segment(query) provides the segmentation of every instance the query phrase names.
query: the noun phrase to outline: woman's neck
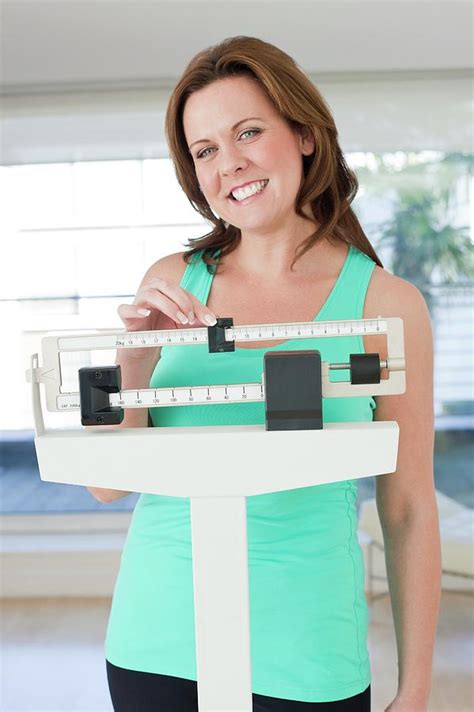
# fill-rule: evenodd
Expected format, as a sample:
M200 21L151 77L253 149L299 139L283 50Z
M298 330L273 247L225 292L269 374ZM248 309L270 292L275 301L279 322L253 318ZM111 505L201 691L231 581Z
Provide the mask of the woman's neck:
M267 276L269 281L289 281L306 277L314 278L331 270L330 266L333 261L337 261L341 250L346 250L347 246L342 243L331 244L326 238L318 242L295 262L291 271L290 267L296 255L295 249L304 240L299 240L296 244L292 244L287 241L281 244L273 243L259 244L255 243L251 244L243 239L234 251L220 261L224 270L235 277L241 276L248 280L254 277L260 284Z

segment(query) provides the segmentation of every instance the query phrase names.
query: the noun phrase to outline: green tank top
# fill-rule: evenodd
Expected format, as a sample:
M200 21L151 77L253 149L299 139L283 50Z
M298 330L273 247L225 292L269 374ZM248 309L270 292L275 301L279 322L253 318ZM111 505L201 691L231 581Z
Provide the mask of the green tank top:
M357 536L356 481L345 481L247 497L247 512L252 685L253 693L286 699L310 702L335 701L361 693L371 681L367 643L368 613L364 591L364 560ZM196 680L195 634L189 498L142 494L136 503L124 547L114 592L105 641L105 656L112 664L129 669ZM347 362L350 353L365 353L361 335L334 338L294 339L272 347L239 349L229 353L209 354L207 345L163 347L149 387L257 382L262 378L264 353L269 350L319 349L323 361ZM375 262L351 245L335 285L315 320L362 319L365 296ZM209 425L264 424L264 403L247 403L164 407L149 409L154 427ZM371 421L376 404L372 397L323 398L323 421ZM192 293L205 305L213 279L201 258L202 252L196 253L182 276L181 286ZM347 373L335 371L330 380L347 380Z

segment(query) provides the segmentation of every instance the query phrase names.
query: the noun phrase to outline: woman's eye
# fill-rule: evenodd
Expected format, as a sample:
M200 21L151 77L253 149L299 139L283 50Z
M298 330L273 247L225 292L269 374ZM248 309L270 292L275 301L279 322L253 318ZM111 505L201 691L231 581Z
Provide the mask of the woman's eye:
M212 150L210 149L212 148L208 147L199 152L196 156L197 159L204 157L205 157L207 151ZM260 129L250 129L243 131L240 135L240 137L248 133L260 133Z
M241 137L243 134L250 133L257 133L260 131L257 129L249 129L242 132Z
M196 155L197 160L198 159L201 158L205 156L206 152L210 150L210 148L205 148L207 149L204 149Z

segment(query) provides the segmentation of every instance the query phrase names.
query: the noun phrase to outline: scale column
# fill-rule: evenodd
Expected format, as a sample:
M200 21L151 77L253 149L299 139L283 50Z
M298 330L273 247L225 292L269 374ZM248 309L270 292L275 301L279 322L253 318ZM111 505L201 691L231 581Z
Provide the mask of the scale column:
M252 703L247 533L246 498L242 496L230 497L204 497L190 497L196 644L199 712L252 712Z

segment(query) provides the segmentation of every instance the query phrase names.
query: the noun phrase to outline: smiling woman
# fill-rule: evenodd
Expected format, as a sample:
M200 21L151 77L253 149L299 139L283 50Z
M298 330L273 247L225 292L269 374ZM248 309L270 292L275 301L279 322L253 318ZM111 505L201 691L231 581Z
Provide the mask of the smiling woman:
M179 305L192 324L212 314L232 316L236 324L375 318L379 314L402 317L407 325L410 389L391 406L390 397L326 398L323 404L323 422L370 422L379 407L385 420L398 420L402 432L398 472L377 488L390 557L400 654L402 712L426 711L436 608L438 547L432 469L432 370L430 325L424 300L414 287L385 272L350 205L359 183L344 161L332 115L320 93L286 53L255 37L233 37L193 57L171 96L166 116L166 134L178 181L195 210L214 226L209 235L189 241L190 249L152 265L142 280L133 305L120 305L129 329L156 328L162 318L174 319ZM364 562L357 536L356 483L350 479L335 483L247 497L247 513L252 681L255 710L295 712L299 709L338 712L369 712L371 675L367 641L368 613L364 592ZM142 494L137 503L122 558L107 631L106 652L110 688L116 712L137 708L137 689L142 694L140 710L196 711L196 670L190 499ZM380 350L380 344L352 335L344 339L329 337L241 346L216 358L201 346L162 348L156 363L123 365L123 373L138 368L151 387L259 382L266 350L318 349L324 362L348 362L348 354ZM153 427L264 424L264 403L150 408ZM412 551L417 549L427 563L422 582ZM416 369L417 354L423 354L424 373ZM424 518L412 523L422 504ZM418 582L407 596L409 580ZM414 623L423 618L422 632ZM149 316L138 316L144 306ZM312 467L308 461L294 466Z
M351 243L382 266L350 205L357 191L358 183L355 174L348 168L337 140L338 133L328 105L318 90L288 55L272 45L252 37L235 37L196 55L189 64L171 96L166 115L165 130L178 181L191 203L202 216L214 225L211 234L190 241L186 261L198 250L203 250L203 259L209 270L216 267L215 254L218 249L222 258L241 247L245 231L255 242L258 233L269 232L276 238L293 233L294 263L319 241ZM238 188L245 190L256 181L268 181L264 192L231 194ZM224 271L224 260L220 259L219 269Z
M201 152L194 148L191 154L194 158L196 176L202 193L215 212L230 224L237 226L241 233L242 242L252 241L253 246L264 245L267 241L270 232L275 240L285 240L285 234L303 235L315 229L306 205L305 219L295 214L294 204L301 182L302 156L309 156L315 152L314 134L307 130L295 131L280 114L255 80L244 76L223 78L192 94L187 100L183 114L183 127L190 146L204 142L205 151L212 151L203 158ZM215 122L214 140L209 144L209 139L193 141L193 137L209 131L209 120L206 107L215 107L219 120ZM228 129L237 113L261 116L238 121L239 130ZM257 120L260 126L255 132L251 127Z

